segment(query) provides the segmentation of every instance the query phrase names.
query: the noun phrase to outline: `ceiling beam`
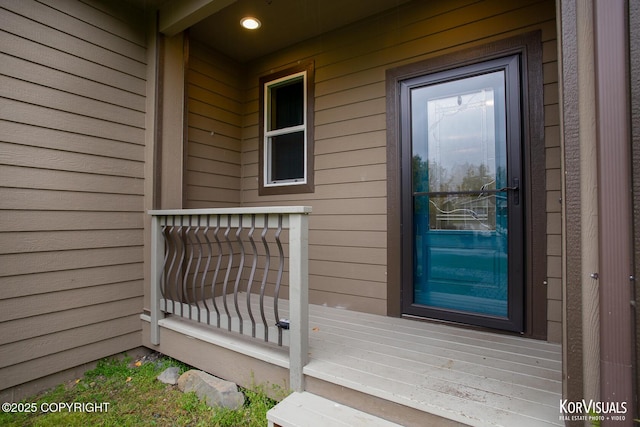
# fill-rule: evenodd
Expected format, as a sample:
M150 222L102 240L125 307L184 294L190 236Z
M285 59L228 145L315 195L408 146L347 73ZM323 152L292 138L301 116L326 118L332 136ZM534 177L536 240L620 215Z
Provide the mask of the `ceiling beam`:
M175 1L167 1L160 9L159 24L159 31L164 34L171 37L183 31L196 23L235 2L237 0L185 0Z

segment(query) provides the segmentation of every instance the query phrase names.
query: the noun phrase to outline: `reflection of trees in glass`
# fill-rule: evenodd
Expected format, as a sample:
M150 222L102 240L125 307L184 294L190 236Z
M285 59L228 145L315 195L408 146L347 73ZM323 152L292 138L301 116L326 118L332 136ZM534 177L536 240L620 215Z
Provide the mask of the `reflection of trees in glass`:
M413 192L425 192L429 191L429 168L426 162L418 155L414 155L412 159L413 183Z
M413 185L413 192L429 192L429 168L426 161L425 163L419 155L414 155L412 159ZM426 205L428 202L428 197L420 196L414 199L414 214L424 216L427 212Z
M483 189L495 189L495 178L490 173L487 166L485 164L475 165L471 165L467 163L466 165L466 173L462 180L460 187L460 191L477 191Z

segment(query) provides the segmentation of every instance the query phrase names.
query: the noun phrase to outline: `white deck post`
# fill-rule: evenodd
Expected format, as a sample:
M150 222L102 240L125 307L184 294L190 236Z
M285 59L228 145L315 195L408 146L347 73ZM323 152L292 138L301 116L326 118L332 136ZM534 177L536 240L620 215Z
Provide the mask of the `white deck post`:
M160 344L160 339L159 320L165 315L161 312L160 303L161 296L160 287L160 283L162 274L164 255L164 242L161 234L162 230L160 223L160 217L153 214L151 224L151 237L150 296L150 342L155 345Z
M290 369L290 388L294 391L300 392L304 391L304 380L303 369L308 361L309 320L308 315L308 216L305 212L301 214L289 214L289 294L290 316L290 353L289 357Z

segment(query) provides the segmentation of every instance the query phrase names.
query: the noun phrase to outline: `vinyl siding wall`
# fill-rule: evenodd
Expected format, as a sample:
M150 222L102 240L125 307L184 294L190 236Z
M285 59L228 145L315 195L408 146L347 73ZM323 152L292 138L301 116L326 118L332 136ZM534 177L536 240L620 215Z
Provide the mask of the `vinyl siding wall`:
M561 168L562 158L560 140L560 122L558 68L558 58L556 40L543 38L543 67L545 131L545 159L547 196L546 207L547 233L547 296L548 300L547 313L547 332L549 341L561 342L562 338L562 224L562 189Z
M560 250L560 159L555 8L554 1L453 1L416 2L306 42L248 64L248 89L242 133L242 205L297 204L311 205L314 211L310 219L310 300L314 303L384 314L386 310L387 281L386 274L386 161L385 73L387 69L534 30L542 30L544 65L544 89L548 200L547 204L549 285L549 340L559 341L561 337L560 318L561 255ZM258 80L260 76L309 60L315 60L315 194L258 196Z
M18 396L11 391L15 386L117 353L137 347L141 344L139 315L143 304L143 225L146 62L144 26L126 5L94 0L0 0L0 331L0 395L3 401Z
M236 207L240 205L241 145L241 133L243 101L242 78L241 66L211 50L201 43L191 41L189 47L189 61L187 75L188 113L188 135L186 183L186 208Z

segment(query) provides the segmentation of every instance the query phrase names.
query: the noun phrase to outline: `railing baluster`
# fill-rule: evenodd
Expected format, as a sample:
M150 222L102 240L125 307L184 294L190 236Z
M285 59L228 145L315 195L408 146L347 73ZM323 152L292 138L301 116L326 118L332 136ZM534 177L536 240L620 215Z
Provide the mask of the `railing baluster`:
M216 215L216 221L217 219L216 227L214 231L214 237L218 250L217 262L212 280L211 290L213 306L216 313L216 317L217 321L216 325L219 329L221 325L221 314L216 301L216 291L217 281L218 275L221 269L222 260L223 256L223 248L220 240L218 236L220 229L220 215Z
M169 239L166 235L171 232L168 227L167 220L169 218L165 217L159 217L159 220L164 219L164 225L161 226L161 230L163 245L163 256L162 269L160 275L160 283L159 289L161 298L166 300L167 296L166 290L167 274L166 268L169 255L170 246Z
M200 216L195 216L196 222L196 227L193 234L195 238L197 245L195 246L192 245L192 255L195 247L196 248L197 246L198 254L194 271L194 275L192 281L192 293L197 310L197 321L200 322L201 318L201 308L200 304L203 299L198 297L197 286L198 277L200 273L200 269L202 258L203 251L202 247L202 243L199 236L200 230Z
M265 263L261 285L260 294L260 312L263 324L265 330L264 337L265 342L268 342L269 336L269 329L264 308L264 299L266 287L270 265L270 252L268 243L266 238L269 228L269 215L265 213L264 217L264 221L265 221L261 237L265 251Z
M182 283L182 277L184 273L183 267L186 256L186 246L184 240L184 234L183 230L184 226L184 216L180 216L180 225L178 229L176 241L179 243L180 249L178 250L180 258L178 266L176 269L175 283L175 287L177 296L177 301L180 308L180 316L184 317L184 310L183 305L184 297Z
M251 322L252 328L252 337L256 337L256 323L253 314L251 306L251 301L252 287L256 269L257 267L257 262L258 258L257 249L253 236L255 229L255 213L251 217L251 227L248 236L249 242L250 242L253 254L252 266L247 284L246 301L248 313Z
M231 321L232 321L230 312L228 308L227 299L227 290L230 276L233 264L233 246L231 241L229 238L229 234L231 230L231 220L232 216L228 214L228 220L227 229L225 230L224 237L228 245L229 249L229 258L227 268L223 285L223 304L228 321L228 330L231 331Z
M275 240L277 245L279 256L279 263L276 282L275 286L274 303L274 313L276 321L278 328L278 345L282 345L282 332L284 324L280 322L283 320L279 315L278 305L279 295L280 286L284 269L284 255L281 241L280 237L282 230L282 217L281 213L278 217L278 227L275 234Z
M182 284L183 297L181 301L183 308L185 301L189 310L188 315L190 320L192 318L191 301L190 297L189 297L188 280L194 255L193 243L191 238L192 222L193 217L189 215L188 224L186 230L183 235L184 245L185 259L188 251L188 261L185 270L183 271Z
M244 244L242 239L243 221L243 216L239 214L239 222L238 227L236 231L236 240L240 247L240 263L237 271L236 278L234 286L234 304L236 312L239 322L239 333L242 334L243 332L243 318L239 309L238 298L239 287L241 282L241 278L243 273L244 268L245 256Z
M176 229L175 219L175 215L171 217L171 227L169 230L169 237L170 241L175 243L172 246L173 254L169 268L167 271L167 296L171 302L171 311L175 313L175 297L174 293L175 287L175 282L172 281L172 273L174 269L178 255L177 245L175 236L177 232ZM165 304L168 304L168 301L165 301Z
M206 225L203 234L204 239L208 248L207 260L203 271L200 286L200 297L203 303L206 313L206 323L210 325L210 309L207 303L206 290L205 286L206 280L211 262L212 256L212 245L208 235L210 228L210 217L208 214L206 217ZM213 301L215 302L215 297L213 297ZM200 321L200 316L198 317L199 321Z

